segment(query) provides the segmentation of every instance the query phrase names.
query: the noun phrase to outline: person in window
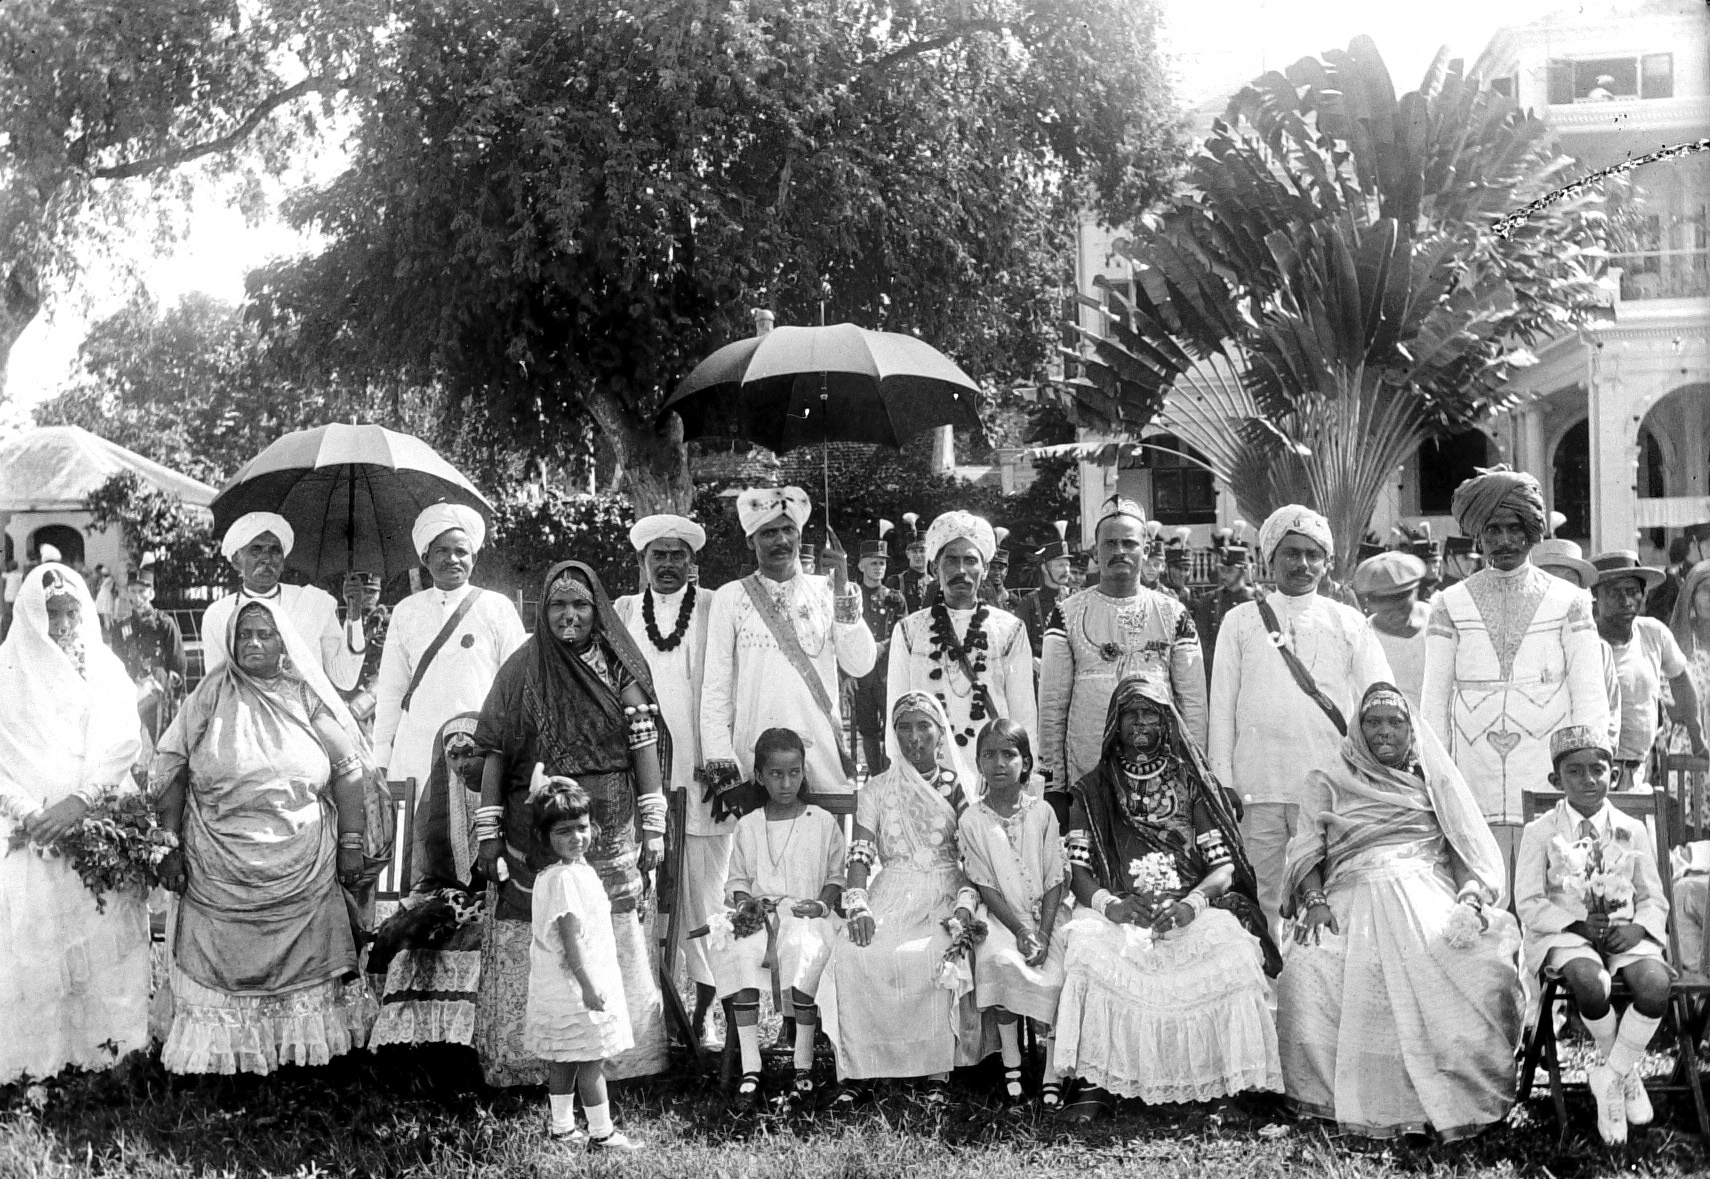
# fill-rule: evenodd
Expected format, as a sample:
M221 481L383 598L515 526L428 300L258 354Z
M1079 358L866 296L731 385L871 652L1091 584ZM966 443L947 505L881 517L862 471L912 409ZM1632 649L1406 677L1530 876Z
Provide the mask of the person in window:
M1617 96L1612 88L1615 82L1614 76L1607 74L1602 74L1597 76L1594 87L1586 94L1586 101L1599 102L1613 101Z

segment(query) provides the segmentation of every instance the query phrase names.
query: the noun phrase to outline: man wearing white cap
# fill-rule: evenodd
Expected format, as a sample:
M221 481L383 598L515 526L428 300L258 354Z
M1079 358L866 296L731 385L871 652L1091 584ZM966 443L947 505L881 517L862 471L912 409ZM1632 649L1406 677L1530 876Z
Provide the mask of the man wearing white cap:
M1256 872L1260 904L1273 928L1277 928L1286 849L1295 829L1301 793L1309 771L1340 765L1342 738L1366 689L1375 681L1394 682L1385 652L1361 613L1318 592L1336 551L1328 520L1305 506L1287 504L1268 517L1259 531L1260 560L1269 568L1278 590L1232 608L1220 628L1213 667L1208 755L1213 774L1242 800L1242 842Z
M433 587L408 596L392 611L375 688L374 762L392 782L412 778L425 787L431 766L434 741L441 725L461 712L480 712L500 666L528 637L514 604L503 595L472 586L469 579L487 532L480 513L464 505L441 503L421 511L412 530L412 544L433 577Z
M337 603L329 593L313 585L287 585L280 582L285 560L294 546L294 530L282 516L268 512L250 512L238 518L227 530L221 542L221 552L240 574L242 584L236 593L216 600L204 612L201 631L205 676L210 675L225 663L224 634L237 607L252 599L267 599L280 606L306 647L320 652L324 671L342 670L344 647L342 631L337 620Z
M703 1035L706 1015L716 995L706 938L689 938L688 934L705 926L712 913L722 910L734 818L714 819L711 794L701 786L700 711L708 629L714 595L700 590L690 577L707 536L701 526L681 515L657 514L638 520L628 534L639 558L642 592L617 598L613 605L650 667L662 719L671 738L673 754L669 790L685 790L686 841L684 849L679 944L689 977L696 987L695 1031Z
M744 491L737 499L740 522L758 561L758 571L718 589L713 601L701 709L701 751L709 778L722 789L752 775L753 742L766 728L785 727L799 734L807 750L807 785L818 794L849 793L854 762L845 744L837 670L858 678L872 669L877 645L862 616L859 590L848 582L846 553L829 528L819 566L830 576L802 576L798 559L801 531L812 509L802 489L787 487Z
M941 590L932 606L910 614L895 625L891 638L885 716L890 718L898 700L913 690L933 694L944 706L951 725L949 749L965 784L977 781L977 735L987 722L1002 717L1022 725L1036 749L1038 734L1031 647L1025 626L1017 616L982 599L981 589L996 548L995 530L988 522L963 510L943 513L933 521L926 534L927 556Z

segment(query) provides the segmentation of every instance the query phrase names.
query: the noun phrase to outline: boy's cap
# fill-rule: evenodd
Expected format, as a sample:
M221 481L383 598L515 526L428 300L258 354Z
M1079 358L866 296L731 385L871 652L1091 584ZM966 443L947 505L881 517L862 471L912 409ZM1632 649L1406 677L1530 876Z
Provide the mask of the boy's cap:
M1600 733L1588 726L1574 725L1555 730L1550 739L1551 762L1553 766L1568 754L1587 749L1594 749L1602 753L1608 760L1613 761L1613 752L1609 747L1606 733Z

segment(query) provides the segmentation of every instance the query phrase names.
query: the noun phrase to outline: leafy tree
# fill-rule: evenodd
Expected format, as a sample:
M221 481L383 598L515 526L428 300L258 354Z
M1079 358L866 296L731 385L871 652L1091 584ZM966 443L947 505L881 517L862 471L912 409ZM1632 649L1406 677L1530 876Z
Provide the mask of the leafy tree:
M86 500L95 528L123 527L131 561L139 564L146 553L156 555L156 592L163 603L183 600L184 591L191 587L219 586L231 583L232 569L221 553L208 514L185 506L179 498L154 487L129 470L114 474Z
M530 449L593 422L615 453L639 507L687 506L691 492L679 426L653 427L661 397L709 350L750 330L749 308L769 305L784 323L848 320L921 334L993 386L1037 379L1049 354L1077 208L1131 208L1155 197L1178 149L1155 52L1153 0L862 0L830 6L818 0L513 0L401 9L388 31L385 67L361 100L348 173L292 203L292 216L331 239L323 255L251 276L262 322L295 331L304 367L444 388L477 400Z
M1441 51L1418 89L1397 99L1387 70L1370 38L1359 37L1347 48L1260 78L1237 94L1191 161L1183 189L1158 216L1133 218L1133 234L1117 248L1134 262L1138 281L1131 300L1112 290L1105 331L1084 333L1083 375L1069 384L1083 421L1133 434L1154 422L1194 446L1235 493L1246 519L1260 520L1282 502L1306 502L1329 516L1343 560L1351 559L1387 479L1427 438L1466 427L1514 403L1509 376L1535 359L1527 348L1570 327L1592 299L1605 217L1594 192L1556 203L1500 236L1494 228L1501 216L1569 180L1572 161L1555 153L1543 123Z

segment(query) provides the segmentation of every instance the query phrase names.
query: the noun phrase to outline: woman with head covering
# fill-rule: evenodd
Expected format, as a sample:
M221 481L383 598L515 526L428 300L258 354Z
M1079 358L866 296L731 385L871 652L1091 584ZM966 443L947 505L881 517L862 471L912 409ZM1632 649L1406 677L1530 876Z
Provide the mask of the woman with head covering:
M286 1064L317 1065L365 1044L375 1007L358 973L350 889L356 884L370 851L364 802L365 748L359 728L305 644L271 601L242 604L220 638L226 658L219 670L198 685L158 744L149 783L164 826L179 833L182 847L161 868L167 886L179 895L168 934L173 1009L161 1061L170 1071L185 1073L269 1073Z
M1684 656L1702 713L1701 730L1710 733L1710 559L1695 564L1685 575L1670 618L1671 630ZM1710 969L1710 878L1698 873L1676 875L1673 890L1673 906L1680 939L1681 967L1703 973ZM1677 730L1671 744L1670 753L1686 754L1691 752L1690 736L1683 726ZM1686 816L1687 822L1705 823L1705 817L1695 809ZM1703 796L1694 791L1694 801Z
M11 628L0 651L0 846L21 832L35 843L47 845L78 825L97 796L119 785L134 789L129 770L140 746L135 691L120 662L102 643L94 606L82 578L60 564L43 564L23 577ZM146 1046L149 973L147 913L140 896L107 893L103 910L66 858L46 858L23 849L0 856L0 1087L25 1076L45 1079L68 1065L89 1069L106 1068L122 1055Z
M529 975L532 909L530 891L535 875L555 860L535 831L533 792L542 775L572 777L591 798L597 838L585 858L606 886L635 1046L606 1061L606 1077L616 1080L659 1073L666 1064L662 999L640 914L648 873L663 856L666 808L663 786L671 766L670 734L657 721L657 698L647 663L613 609L599 576L581 561L555 564L545 578L539 627L499 671L481 713L474 740L485 759L480 805L476 817L479 870L497 889L490 895L483 947L476 1045L488 1084L503 1086L542 1083L546 1065L523 1051L523 1024Z
M1205 1101L1253 1090L1281 1090L1282 1082L1266 978L1281 966L1257 902L1255 879L1226 796L1190 738L1166 689L1144 676L1131 676L1120 682L1109 703L1100 764L1075 784L1066 843L1078 908L1067 929L1066 978L1057 1016L1057 1066L1086 1085L1065 1113L1075 1120L1090 1121L1111 1109L1113 1094L1154 1103Z
M893 703L889 732L890 768L867 783L858 798L843 902L848 916L847 939L836 944L833 957L834 1000L821 995L820 1005L837 1052L839 1078L854 1080L930 1077L941 1081L953 1067L975 1063L984 1055L971 975L958 970L953 990L940 981L944 955L952 940L944 922L952 917L965 926L979 909L978 893L962 873L957 821L969 803L973 784L961 781L947 747L951 725L938 699L926 692L908 692ZM875 862L883 865L870 889L867 884Z
M432 587L406 597L391 613L375 688L374 761L391 781L426 781L431 768L435 735L445 721L461 712L480 711L500 666L528 637L515 606L505 595L475 587L470 580L487 528L481 514L465 505L440 503L421 511L412 530L412 542L434 580Z
M1522 998L1516 962L1520 939L1516 921L1499 907L1507 887L1501 854L1462 777L1430 730L1418 725L1402 693L1382 682L1367 690L1344 742L1339 764L1311 771L1297 834L1287 853L1284 913L1297 919L1287 965L1278 983L1278 1037L1288 1100L1298 1111L1336 1122L1344 1132L1378 1139L1433 1131L1447 1141L1468 1136L1504 1119L1514 1100L1513 1052L1521 1030Z
M431 771L413 828L412 887L397 911L378 929L366 963L369 974L380 977L380 1012L370 1039L371 1048L391 1044L448 1043L473 1044L481 961L481 936L487 881L479 868L475 826L484 760L474 740L480 714L468 711L446 721L437 737Z

